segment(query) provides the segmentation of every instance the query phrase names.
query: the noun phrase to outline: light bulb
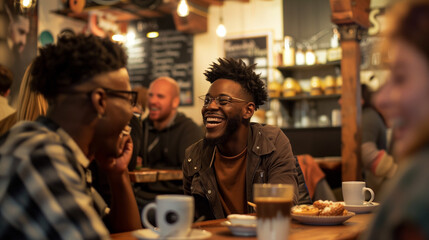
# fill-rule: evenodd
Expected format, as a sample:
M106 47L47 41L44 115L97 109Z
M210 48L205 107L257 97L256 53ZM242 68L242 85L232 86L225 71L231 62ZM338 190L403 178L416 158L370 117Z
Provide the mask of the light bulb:
M159 36L159 32L155 31L150 31L152 32L149 32L145 35L149 38L157 38Z
M225 27L222 23L220 23L217 28L216 30L216 34L220 37L225 37L227 32L227 31Z
M118 42L123 42L125 41L125 37L121 34L115 34L112 36L112 40Z
M181 17L185 17L189 15L189 8L186 0L180 0L180 1L177 8L177 14Z
M32 1L30 0L23 0L21 3L22 7L25 8L30 8L32 4Z

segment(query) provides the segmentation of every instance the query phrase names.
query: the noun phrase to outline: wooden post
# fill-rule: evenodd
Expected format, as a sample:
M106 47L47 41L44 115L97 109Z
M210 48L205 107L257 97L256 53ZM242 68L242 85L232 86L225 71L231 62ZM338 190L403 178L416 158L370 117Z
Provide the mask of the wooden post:
M361 155L361 140L362 136L361 127L361 98L360 75L360 60L361 58L359 42L360 38L359 34L360 28L357 24L352 24L350 25L341 25L340 28L342 53L341 66L341 74L343 79L342 92L342 107L341 111L342 121L342 180L358 180L362 179L361 168L362 170Z
M341 60L341 72L343 80L342 91L342 107L341 111L342 121L342 181L353 180L358 180L362 179L361 146L361 99L360 76L360 59L361 57L359 43L363 34L369 26L369 20L368 16L370 0L330 0L332 16L332 21L338 25L341 36L342 59Z

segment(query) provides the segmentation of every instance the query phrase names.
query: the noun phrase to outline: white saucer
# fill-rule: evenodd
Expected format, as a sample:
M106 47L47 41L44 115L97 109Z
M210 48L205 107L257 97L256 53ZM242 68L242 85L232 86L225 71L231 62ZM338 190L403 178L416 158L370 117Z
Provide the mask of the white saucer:
M212 236L213 235L209 232L204 230L196 229L192 229L190 233L190 236L178 237L173 237L162 238L162 239L175 240L197 240L206 239ZM132 232L133 236L139 239L140 240L156 240L161 239L159 236L158 234L149 229L139 229L141 230L136 230Z
M222 222L221 225L226 226L227 226L233 235L240 236L246 236L244 237L252 236L256 236L256 224L248 225L233 224L229 221L224 221L226 222Z
M356 214L365 213L371 212L377 208L380 204L376 202L372 202L372 203L365 202L364 205L347 205L343 202L340 203L344 204L344 208L349 211L355 212Z

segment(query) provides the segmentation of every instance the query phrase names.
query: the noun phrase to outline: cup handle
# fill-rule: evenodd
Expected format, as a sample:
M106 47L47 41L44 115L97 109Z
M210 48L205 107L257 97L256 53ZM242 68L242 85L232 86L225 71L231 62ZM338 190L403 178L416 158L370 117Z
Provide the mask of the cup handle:
M144 226L147 228L151 229L154 232L158 234L160 233L156 230L156 229L149 221L147 217L147 214L149 210L154 209L155 211L156 207L156 203L154 202L147 204L144 208L142 212L141 218Z
M369 203L373 202L375 196L374 191L370 188L364 187L363 190L363 192L368 191L370 192L371 196L370 200L367 202Z

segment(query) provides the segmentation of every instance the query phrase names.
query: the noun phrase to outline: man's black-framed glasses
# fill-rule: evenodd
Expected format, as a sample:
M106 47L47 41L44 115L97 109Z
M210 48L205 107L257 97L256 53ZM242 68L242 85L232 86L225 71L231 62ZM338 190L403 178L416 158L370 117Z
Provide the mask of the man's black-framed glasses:
M203 106L206 107L210 105L213 99L218 106L223 106L229 103L234 102L249 102L246 100L226 95L220 95L216 97L212 97L208 95L203 95L198 97L203 101Z
M138 92L134 91L116 90L108 88L102 87L99 88L103 89L107 96L108 95L109 95L113 97L121 98L129 102L133 107L137 105ZM96 89L89 91L67 90L61 93L70 94L76 94L83 93L88 95L89 97L95 90Z

